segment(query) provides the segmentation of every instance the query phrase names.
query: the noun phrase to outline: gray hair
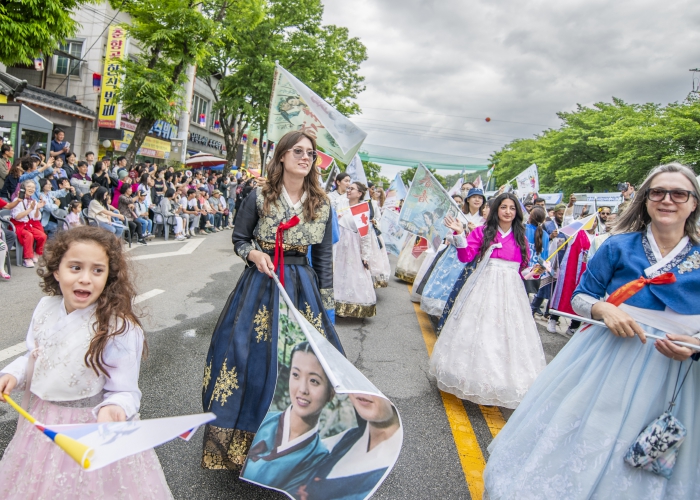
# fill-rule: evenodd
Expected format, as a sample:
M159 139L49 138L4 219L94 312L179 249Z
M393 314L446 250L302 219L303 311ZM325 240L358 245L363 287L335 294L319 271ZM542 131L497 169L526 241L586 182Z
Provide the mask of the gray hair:
M36 184L33 179L29 179L22 182L21 187L25 189L25 191L27 190L28 186L32 185L35 189L36 191Z
M641 231L645 230L651 219L646 207L646 193L653 179L658 175L664 173L681 173L692 183L696 201L700 202L697 197L700 192L700 185L692 169L677 162L661 165L652 169L638 190L636 195L622 214L617 218L611 231L612 234L618 234ZM685 233L695 244L700 243L697 226L700 213L697 207L686 219L685 226Z

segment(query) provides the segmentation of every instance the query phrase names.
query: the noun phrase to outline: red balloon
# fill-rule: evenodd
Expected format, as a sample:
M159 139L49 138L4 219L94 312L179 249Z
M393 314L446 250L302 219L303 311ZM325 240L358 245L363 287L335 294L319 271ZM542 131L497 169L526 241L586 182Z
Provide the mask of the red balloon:
M485 120L486 122L490 122L491 120L491 118L490 117L486 117Z

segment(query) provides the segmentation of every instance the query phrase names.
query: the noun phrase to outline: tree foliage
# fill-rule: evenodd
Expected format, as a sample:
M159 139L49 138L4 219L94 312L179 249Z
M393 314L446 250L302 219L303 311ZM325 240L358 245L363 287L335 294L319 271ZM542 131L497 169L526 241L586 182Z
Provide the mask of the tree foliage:
M59 45L67 38L74 36L79 25L73 18L73 12L82 5L95 1L93 0L13 0L0 2L0 62L8 66L19 64L31 64L33 59L43 53L45 57L50 56Z
M411 168L401 171L401 177L405 185L408 186L410 185L417 170L417 167L411 167ZM448 181L445 177L440 175L436 173L436 170L428 167L428 169L433 175L441 184L445 189L449 189L451 186L451 184L448 185ZM454 183L454 181L451 182Z
M614 191L618 182L641 183L651 168L660 164L676 161L689 165L697 171L700 166L700 102L692 99L663 106L656 104L629 104L614 97L611 103L597 103L592 107L578 106L575 111L557 113L563 123L559 129L548 129L534 138L515 140L494 154L491 159L496 165L495 174L499 183L505 183L533 163L538 165L542 192L591 192Z
M248 30L224 23L222 27L222 43L216 47L215 53L199 70L198 75L207 80L215 95L214 111L220 112L227 150L227 170L235 160L235 150L246 127L250 125L262 131L267 130L267 124L275 65L277 61L346 116L360 111L353 99L365 88L358 73L360 63L366 59L366 49L359 39L350 37L346 28L322 24L323 7L320 0L267 0L261 21ZM264 158L263 141L259 141L260 157Z

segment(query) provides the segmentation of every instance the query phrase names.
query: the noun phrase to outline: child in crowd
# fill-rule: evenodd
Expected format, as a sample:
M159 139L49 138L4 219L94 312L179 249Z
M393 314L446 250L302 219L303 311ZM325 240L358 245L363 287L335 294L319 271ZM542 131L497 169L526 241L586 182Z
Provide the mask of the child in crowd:
M59 424L76 424L125 421L137 417L141 398L138 382L140 363L145 344L143 331L132 305L136 294L125 253L120 242L108 232L96 227L84 226L72 230L59 232L47 247L39 272L46 297L42 298L34 312L27 336L28 353L9 364L0 374L0 393L7 394L17 387L24 390L29 413L42 422ZM98 470L87 472L61 449L35 429L27 420L20 418L17 429L0 462L0 499L63 498L70 492L71 498L114 498L118 491L125 498L172 498L157 457L153 449L126 458Z
M81 202L77 201L72 201L69 208L69 212L66 217L66 221L70 228L77 227L82 225L80 214L82 210L82 206Z

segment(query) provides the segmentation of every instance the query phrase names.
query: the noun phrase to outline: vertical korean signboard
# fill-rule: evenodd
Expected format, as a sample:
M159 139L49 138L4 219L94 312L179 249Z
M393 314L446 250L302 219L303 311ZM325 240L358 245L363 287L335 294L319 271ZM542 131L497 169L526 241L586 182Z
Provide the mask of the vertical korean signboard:
M115 100L115 94L120 82L120 72L122 61L126 56L127 52L127 40L125 30L119 26L110 26L108 34L106 56L105 54L104 72L98 121L98 127L107 128L120 129L121 107Z

